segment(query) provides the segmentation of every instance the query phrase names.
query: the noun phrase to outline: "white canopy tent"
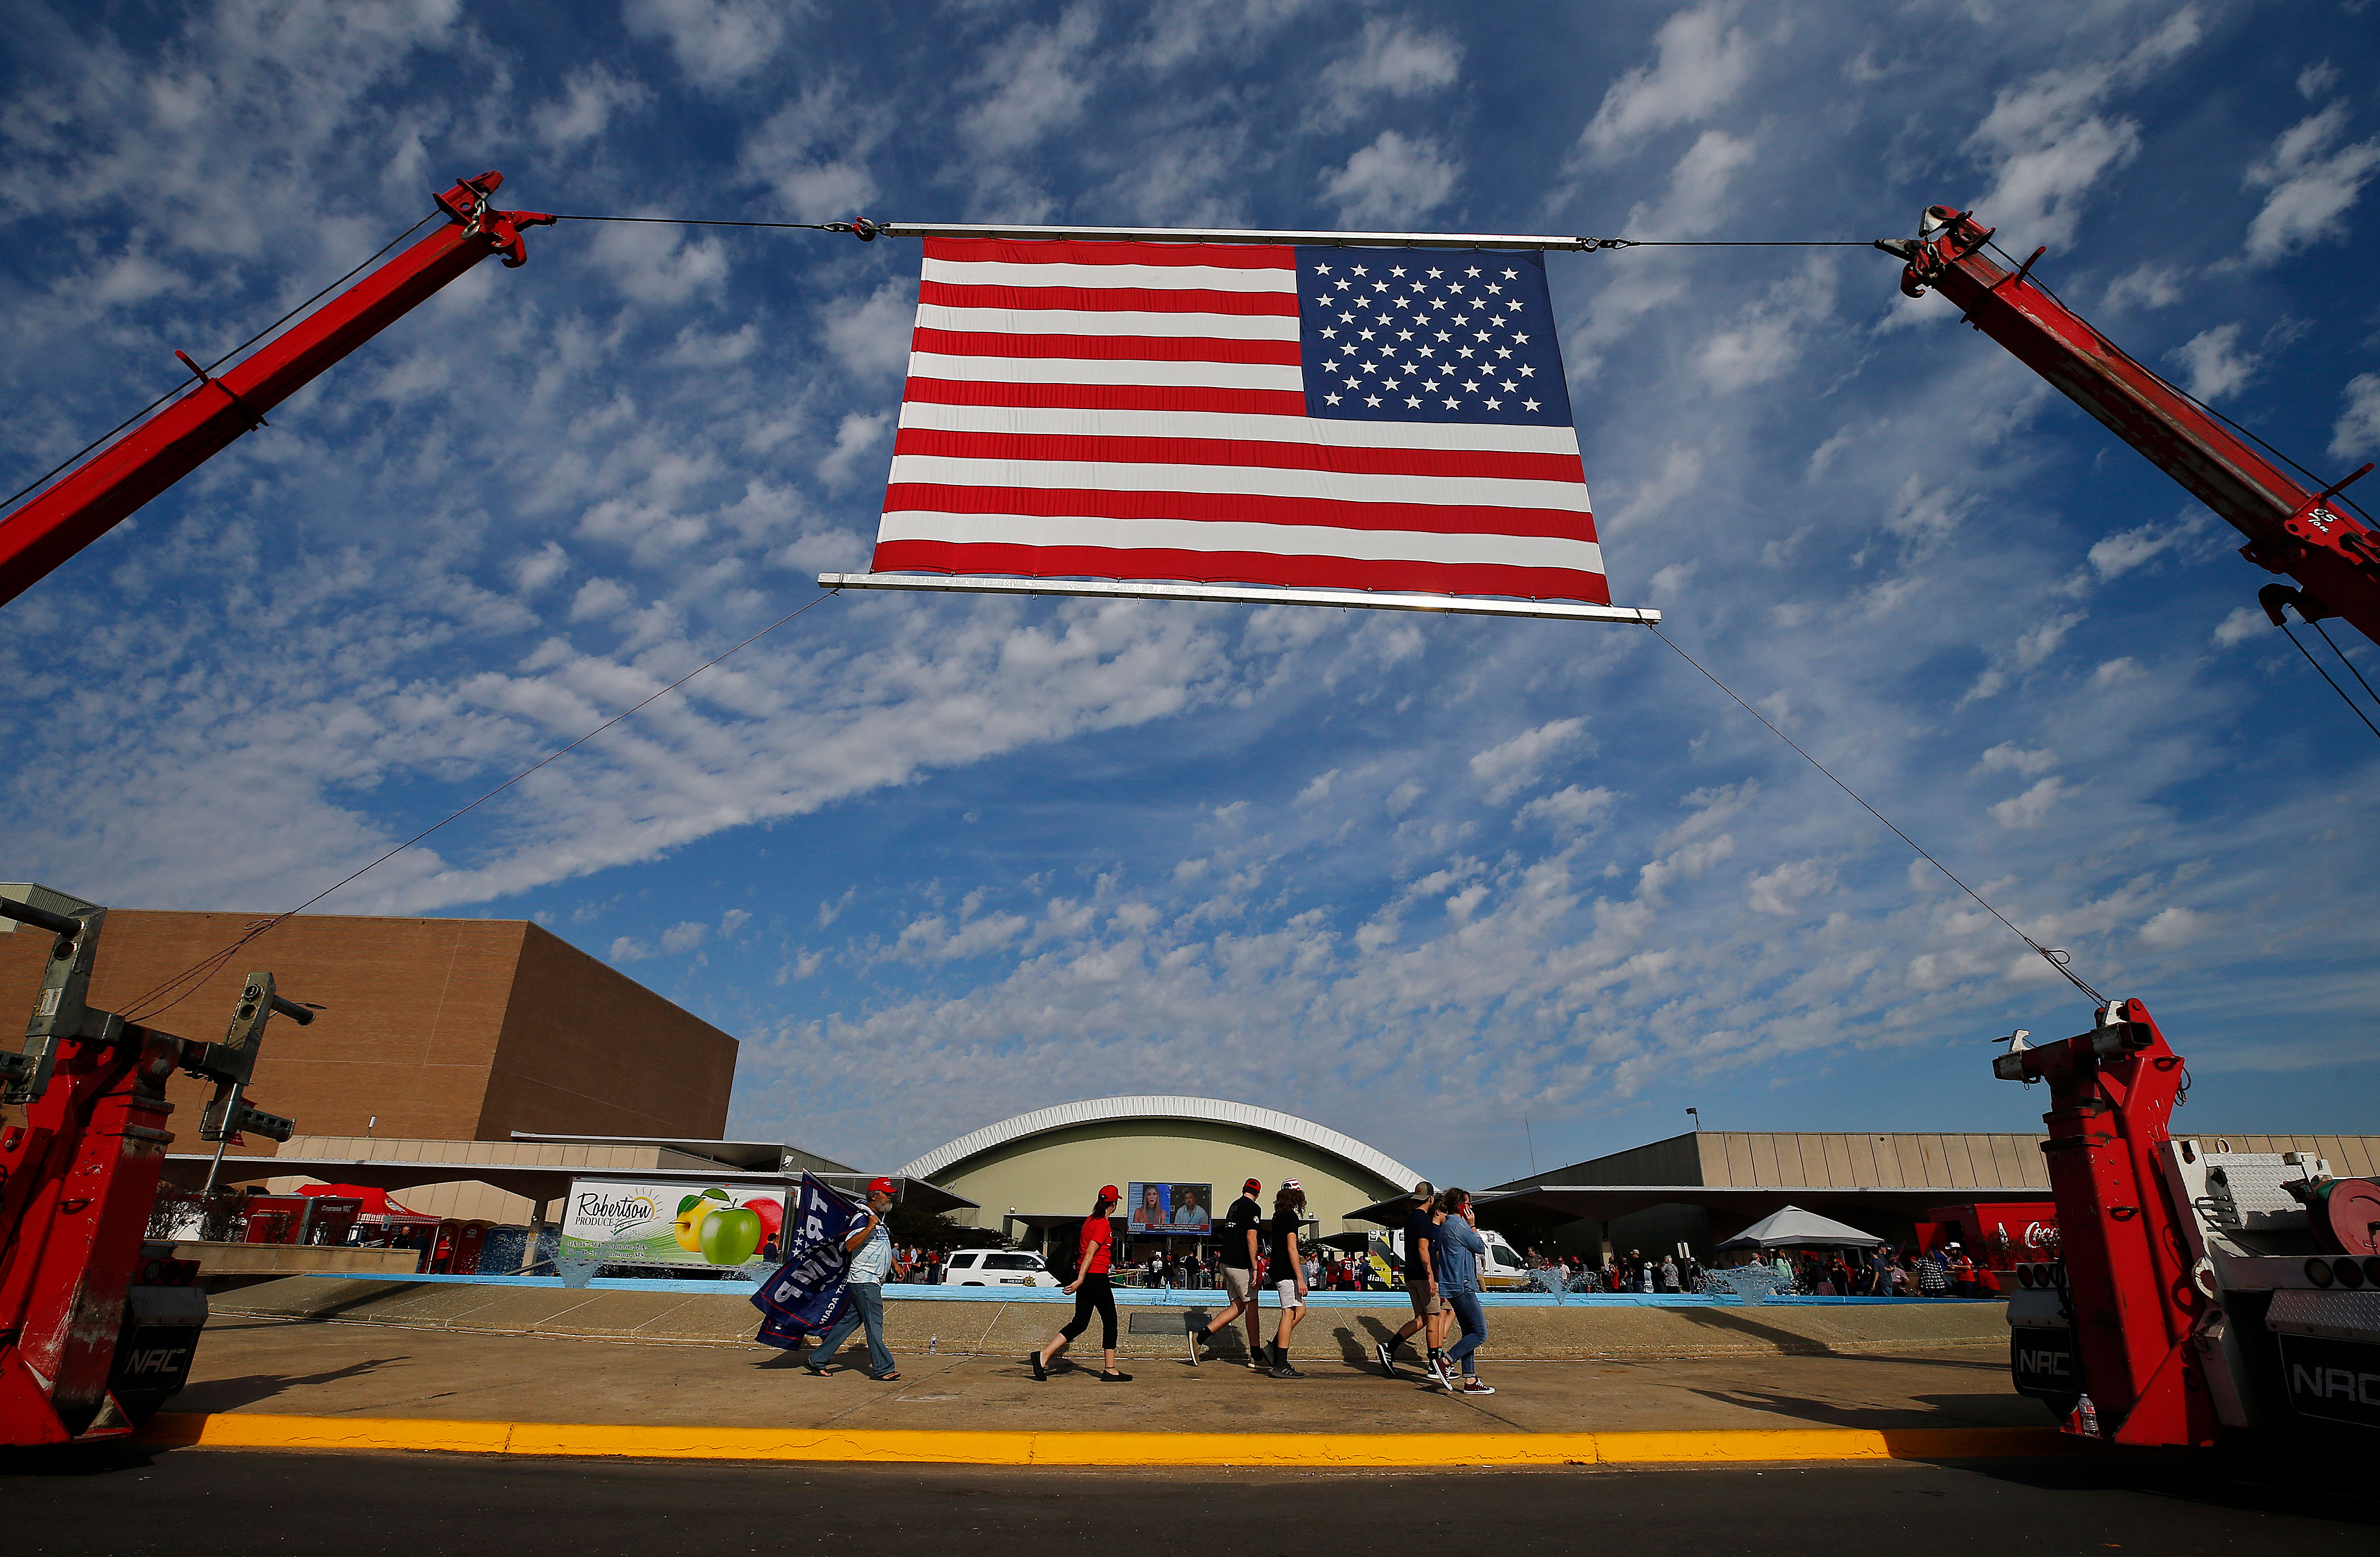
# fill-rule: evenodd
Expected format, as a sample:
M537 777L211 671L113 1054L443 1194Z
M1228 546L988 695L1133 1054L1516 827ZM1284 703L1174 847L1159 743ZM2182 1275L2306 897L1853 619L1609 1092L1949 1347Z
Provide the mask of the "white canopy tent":
M1788 1206L1717 1246L1722 1251L1753 1248L1802 1247L1849 1247L1870 1248L1882 1247L1884 1239L1794 1206Z

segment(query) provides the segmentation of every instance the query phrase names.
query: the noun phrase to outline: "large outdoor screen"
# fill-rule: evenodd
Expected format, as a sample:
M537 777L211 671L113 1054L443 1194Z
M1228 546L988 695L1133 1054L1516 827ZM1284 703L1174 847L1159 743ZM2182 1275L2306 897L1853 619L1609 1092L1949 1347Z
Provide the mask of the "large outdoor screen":
M1131 1181L1127 1186L1128 1233L1144 1236L1183 1235L1205 1237L1211 1234L1213 1196L1211 1184Z

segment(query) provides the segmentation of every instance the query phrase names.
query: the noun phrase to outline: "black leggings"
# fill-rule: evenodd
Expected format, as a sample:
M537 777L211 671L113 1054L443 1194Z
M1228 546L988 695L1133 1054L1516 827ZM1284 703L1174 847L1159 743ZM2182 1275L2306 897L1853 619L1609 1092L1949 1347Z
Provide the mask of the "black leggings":
M1069 1343L1081 1335L1087 1329L1095 1309L1101 1321L1103 1349L1113 1350L1117 1343L1117 1315L1109 1277L1102 1272L1084 1276L1076 1294L1075 1313L1070 1322L1062 1328L1061 1333Z

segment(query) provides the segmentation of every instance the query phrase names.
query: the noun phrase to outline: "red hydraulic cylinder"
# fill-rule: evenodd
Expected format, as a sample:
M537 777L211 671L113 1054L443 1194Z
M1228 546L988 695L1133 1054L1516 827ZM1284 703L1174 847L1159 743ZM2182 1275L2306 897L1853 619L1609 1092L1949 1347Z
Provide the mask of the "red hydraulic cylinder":
M377 269L218 378L204 377L173 403L0 521L0 605L18 595L248 431L262 423L265 414L366 341L492 253L516 268L527 260L520 229L554 221L546 213L493 211L487 202L503 177L492 171L434 197L449 223Z
M132 1027L116 1041L73 1040L45 1094L28 1106L24 1124L0 1135L0 1226L16 1229L16 1242L0 1263L0 1443L19 1447L129 1433L132 1423L108 1416L108 1381L133 1271L156 1197L167 1145L165 1084L184 1055L180 1039Z
M2004 271L1982 252L1992 232L1968 214L1937 205L1926 213L1927 239L1877 244L1907 262L1900 285L1910 298L1936 289L1962 310L1965 318L2122 438L2249 539L2241 555L2270 572L2292 575L2310 597L2301 606L2309 618L2335 614L2380 642L2380 533L2365 527L2330 500L2362 470L2321 492L2303 486L2242 437L2132 358L2028 278L2031 262L2014 273Z
M2047 1081L2055 1106L2044 1116L2048 1137L2043 1144L2058 1215L2062 1260L2075 1343L2103 1437L2130 1445L2211 1445L2218 1424L2190 1338L2204 1300L2192 1282L2179 1211L2169 1203L2155 1155L2169 1138L2169 1118L2183 1083L2185 1068L2139 1000L2126 1000L2104 1007L2093 1032L2002 1056L1994 1068L2002 1078Z

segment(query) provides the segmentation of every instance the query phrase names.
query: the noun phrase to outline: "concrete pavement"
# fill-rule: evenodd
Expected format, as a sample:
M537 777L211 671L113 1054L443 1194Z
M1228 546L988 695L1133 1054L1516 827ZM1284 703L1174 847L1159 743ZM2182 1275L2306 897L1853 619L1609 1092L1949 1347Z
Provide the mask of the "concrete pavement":
M1794 1355L1885 1355L1966 1346L2004 1355L2009 1341L2002 1304L1995 1303L1644 1307L1626 1302L1536 1307L1489 1305L1492 1350L1500 1356L1589 1359ZM293 1277L221 1295L212 1303L220 1318L313 1318L451 1332L730 1344L747 1344L759 1317L742 1291L712 1292ZM1071 1313L1071 1303L1008 1301L985 1294L970 1302L887 1297L886 1328L890 1346L904 1357L929 1352L1012 1356L1045 1340ZM1370 1305L1317 1307L1299 1328L1300 1353L1356 1363L1411 1314L1405 1303L1385 1299ZM1165 1359L1182 1355L1183 1306L1145 1306L1128 1288L1117 1295L1128 1327L1120 1349L1127 1357ZM1135 1316L1152 1327L1136 1334L1128 1328Z
M2003 1356L1978 1348L1821 1355L1749 1354L1652 1360L1515 1359L1483 1352L1482 1372L1500 1391L1493 1397L1452 1397L1424 1386L1416 1368L1396 1382L1319 1346L1298 1356L1307 1379L1279 1381L1228 1362L1188 1368L1178 1340L1165 1356L1133 1360L1133 1384L1103 1384L1081 1369L1037 1384L1016 1355L901 1355L901 1381L879 1384L854 1367L825 1379L809 1377L783 1354L756 1345L702 1345L219 1317L206 1330L188 1388L172 1403L172 1411L531 1422L996 1432L1124 1431L1327 1433L1508 1433L1771 1430L1782 1428L2043 1428L2046 1414L2010 1390Z

